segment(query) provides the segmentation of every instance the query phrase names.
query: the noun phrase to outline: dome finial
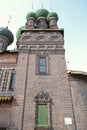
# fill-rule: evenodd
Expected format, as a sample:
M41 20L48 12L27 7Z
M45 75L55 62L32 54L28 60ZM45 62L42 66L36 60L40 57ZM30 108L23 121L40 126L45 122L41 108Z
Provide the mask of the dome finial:
M41 7L42 9L43 7L43 0L42 0Z
M33 2L32 3L32 11L34 9Z
M7 24L7 29L9 25L11 20L11 15L9 15L8 23Z
M50 6L51 12L53 10L52 3L52 1L50 1Z

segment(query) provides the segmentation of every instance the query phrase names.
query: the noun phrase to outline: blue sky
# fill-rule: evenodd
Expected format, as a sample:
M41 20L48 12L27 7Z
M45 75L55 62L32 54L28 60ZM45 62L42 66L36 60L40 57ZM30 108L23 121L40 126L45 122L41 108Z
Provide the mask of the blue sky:
M15 1L9 0L0 0L0 26L2 26L6 27L9 19L9 15L11 15L11 21L9 27L9 28L13 33L15 38L17 30L17 29L22 26L25 25L26 21L26 14L30 11L32 11L32 2L33 4L33 11L37 11L36 10L41 8L42 2L44 7L50 11L54 11L58 13L59 19L58 24L59 28L64 28L65 50L66 50L65 53L66 58L67 68L70 70L75 70L86 71L87 73L87 62L86 58L87 52L87 0L13 0ZM10 48L14 48L15 47L16 37L13 44ZM69 62L68 64L67 62L68 60Z

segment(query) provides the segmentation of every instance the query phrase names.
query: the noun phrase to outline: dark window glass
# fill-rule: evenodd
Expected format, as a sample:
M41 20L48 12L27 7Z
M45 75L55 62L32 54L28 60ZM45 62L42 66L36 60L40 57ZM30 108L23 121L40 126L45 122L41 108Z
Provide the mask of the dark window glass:
M43 73L47 72L46 71L46 58L40 58L39 63L39 71Z
M13 72L11 76L10 89L13 90L14 90L15 81L16 77L16 74L14 73Z
M2 70L0 70L0 86L1 86L2 74Z

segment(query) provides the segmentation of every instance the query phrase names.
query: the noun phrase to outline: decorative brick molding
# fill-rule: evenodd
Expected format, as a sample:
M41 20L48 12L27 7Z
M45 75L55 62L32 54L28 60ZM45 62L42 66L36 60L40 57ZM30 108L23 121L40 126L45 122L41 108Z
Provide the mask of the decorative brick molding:
M35 96L34 100L35 102L40 104L41 102L41 104L44 103L50 103L51 101L51 99L48 92L43 90L42 90Z
M19 46L23 44L24 44L24 46L26 41L26 45L35 44L41 44L42 43L51 45L52 44L56 44L54 43L59 44L64 44L64 38L62 34L61 35L61 31L57 31L59 30L52 32L50 32L46 30L47 31L42 31L44 30L40 31L36 30L35 32L30 31L26 32L28 31L26 29L25 32L24 31L18 43L19 45Z
M20 45L19 50L30 50L28 49L33 50L47 50L45 51L49 50L53 50L55 51L58 50L56 51L60 50L60 51L64 50L62 45Z

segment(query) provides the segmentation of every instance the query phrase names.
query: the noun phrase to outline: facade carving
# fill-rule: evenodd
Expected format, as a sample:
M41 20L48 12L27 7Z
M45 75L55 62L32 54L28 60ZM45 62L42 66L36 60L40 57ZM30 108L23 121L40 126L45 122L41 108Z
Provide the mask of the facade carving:
M42 90L35 96L34 101L37 103L42 103L40 104L44 103L48 103L51 102L51 99L48 92L44 90Z
M25 42L28 42L28 44L32 44L37 43L38 45L39 41L41 44L41 42L45 44L47 44L47 43L50 44L52 43L53 45L52 41L53 43L54 41L54 45L56 41L56 44L60 43L61 41L63 45L64 40L62 34L60 33L54 33L44 32L45 33L40 32L38 34L36 33L34 33L32 37L32 32L30 33L26 32L26 36L25 33L23 33L21 38L20 41L21 44L25 44ZM48 41L52 42L51 43L48 43L50 42ZM38 44L37 42L38 40Z
M19 49L22 50L20 49L25 49L29 50L27 49L32 50L60 50L60 51L64 50L63 47L64 46L56 45L20 45Z

